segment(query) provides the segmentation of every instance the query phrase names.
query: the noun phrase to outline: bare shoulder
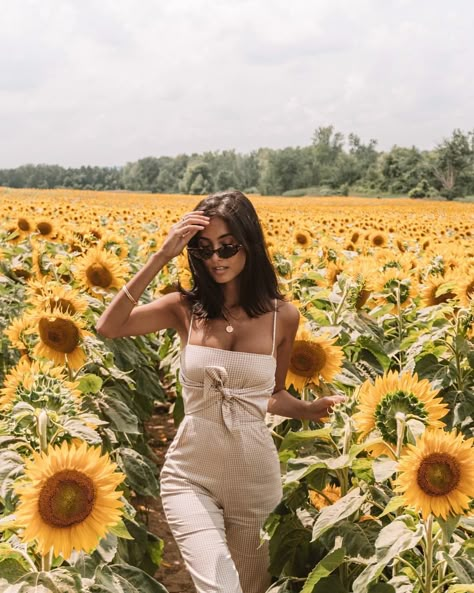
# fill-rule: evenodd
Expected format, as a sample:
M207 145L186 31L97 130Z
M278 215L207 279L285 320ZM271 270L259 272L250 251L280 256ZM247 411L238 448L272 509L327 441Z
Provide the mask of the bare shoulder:
M282 324L290 330L298 327L299 322L300 318L300 314L299 310L293 303L286 301L280 301L278 305L278 315Z
M173 317L175 321L174 327L178 332L182 331L183 327L187 326L187 322L186 320L189 316L189 307L185 297L182 293L175 291L162 296L155 300L153 303L156 309L166 309Z

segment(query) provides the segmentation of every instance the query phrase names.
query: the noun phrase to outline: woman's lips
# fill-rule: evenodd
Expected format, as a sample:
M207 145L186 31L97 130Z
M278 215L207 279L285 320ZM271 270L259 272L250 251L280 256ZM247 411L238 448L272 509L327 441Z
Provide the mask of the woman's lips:
M226 272L228 268L226 267L214 267L213 269L212 267L213 273L215 273L216 275L220 275Z

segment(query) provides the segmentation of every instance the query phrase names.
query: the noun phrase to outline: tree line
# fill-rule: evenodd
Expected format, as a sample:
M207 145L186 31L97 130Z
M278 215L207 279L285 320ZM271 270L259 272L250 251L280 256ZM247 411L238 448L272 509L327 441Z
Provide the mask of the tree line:
M234 150L212 151L189 155L146 157L119 167L84 166L77 168L66 168L58 165L28 164L10 169L0 169L0 185L16 188L72 188L90 190L122 190L203 195L216 191L238 188L247 193L259 193L265 195L337 195L386 193L408 195L415 198L442 196L450 200L467 195L474 195L474 131L466 132L456 129L432 150L394 146L390 151L377 151L377 141L372 139L365 144L356 134L351 133L346 137L331 126L321 126L315 130L310 146L276 149L262 148L243 155Z

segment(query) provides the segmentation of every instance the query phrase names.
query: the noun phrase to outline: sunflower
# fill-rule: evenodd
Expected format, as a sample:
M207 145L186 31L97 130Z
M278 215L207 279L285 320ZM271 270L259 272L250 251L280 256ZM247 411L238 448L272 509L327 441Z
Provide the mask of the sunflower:
M391 305L395 312L398 308L398 298L400 303L400 308L403 309L410 305L415 294L413 285L414 279L409 277L406 272L396 267L388 267L379 275L373 275L373 286L374 292L380 293L377 295L379 304L385 303Z
M23 351L28 351L28 342L26 336L29 333L34 329L35 322L30 313L23 313L22 317L15 318L7 329L5 329L3 333L9 340L13 347Z
M33 224L27 217L23 216L22 216L17 219L17 227L22 237L25 237L29 235L33 230Z
M17 390L20 385L22 385L25 375L31 369L31 363L27 357L21 357L21 358L15 367L13 367L5 377L3 386L0 390L0 410L4 410L7 409L16 397Z
M428 427L439 428L445 426L441 420L448 412L448 406L437 395L438 391L432 389L428 379L418 380L418 374L404 373L400 375L397 371L390 371L381 377L376 377L374 385L368 380L361 385L358 395L358 411L352 416L357 428L361 432L360 441L373 432L378 433L390 447L382 443L369 446L373 456L382 455L392 456L392 448L396 448L397 440L397 430L396 413L401 412L407 417L411 416L422 422Z
M338 262L329 261L326 268L326 278L327 286L331 288L336 281L338 276L343 270L342 265Z
M87 336L93 337L92 333L84 329L84 322L80 318L59 311L57 308L54 313L40 312L34 315L35 327L30 328L26 333L37 333L39 336L39 340L33 351L33 355L37 357L43 357L51 360L57 365L64 364L66 361L72 369L77 369L84 365L86 359L86 355L81 346L82 340Z
M375 247L384 247L388 244L388 239L387 235L383 232L379 231L375 231L371 233L370 234L368 238L368 239L371 245Z
M44 311L53 312L57 310L70 315L79 314L83 314L88 308L88 303L81 297L79 292L66 285L61 284L58 282L50 281L48 282L30 282L27 291L31 296L29 300L36 308Z
M109 231L104 233L99 241L98 246L106 251L109 251L113 253L121 259L126 259L129 253L129 249L125 241L119 234Z
M124 284L126 275L128 271L128 264L110 252L97 247L94 247L88 250L86 254L78 259L76 263L76 275L79 280L87 289L92 294L97 297L104 292L114 288L118 289Z
M312 239L311 233L305 229L299 229L294 232L294 237L293 235L294 241L296 246L305 248L310 246Z
M458 285L455 289L455 293L458 299L463 307L469 307L472 302L474 302L474 266L464 271L463 278L458 281Z
M0 389L0 410L8 410L15 400L21 399L34 406L37 402L46 401L49 409L56 409L63 405L74 407L75 402L80 400L82 393L78 388L79 382L70 382L65 367L56 367L52 361L29 361L26 357L22 357L16 366L5 376L4 387Z
M99 447L89 447L85 442L79 446L63 441L62 445L54 447L50 445L47 452L33 454L32 458L26 462L25 473L28 482L18 486L17 490L20 496L20 501L16 513L17 524L25 527L22 540L28 542L36 539L39 553L46 555L52 547L55 556L61 555L67 559L73 550L91 552L106 534L109 528L117 524L121 517L123 504L119 499L122 493L115 488L124 480L124 475L115 471L117 465L111 462L107 454L101 455Z
M430 513L437 517L447 519L450 514L459 515L469 510L470 502L474 496L474 438L464 440L462 433L447 432L442 430L426 430L417 441L415 445L408 445L406 454L401 457L398 466L398 476L395 484L395 490L401 493L407 505L414 507L422 513L423 518L427 519Z
M309 490L309 498L311 503L316 509L320 510L324 507L330 506L330 505L335 503L339 499L341 498L341 488L338 486L328 485L320 492L318 492L313 490Z
M38 219L35 224L35 230L41 237L51 239L54 235L56 230L54 224L52 220L42 219Z
M440 275L429 275L426 279L420 291L422 304L427 307L438 305L452 299L456 298L453 288L454 284L452 278L450 281L449 277L444 277Z
M35 276L39 278L47 277L50 273L52 268L52 260L45 251L41 249L35 244L31 247L32 266L32 270Z
M300 392L311 383L319 385L321 376L325 381L330 382L341 369L343 356L343 350L338 346L333 346L338 338L330 338L327 334L319 336L314 336L307 330L300 328L293 344L286 381L288 387L291 383Z
M356 309L360 309L364 306L371 295L372 291L372 280L374 263L372 258L370 258L359 256L350 263L344 271L344 273L354 281L354 285L350 293L349 298L350 302L353 302Z
M193 286L192 277L192 275L190 271L186 269L183 269L179 271L179 285L186 290L191 290Z

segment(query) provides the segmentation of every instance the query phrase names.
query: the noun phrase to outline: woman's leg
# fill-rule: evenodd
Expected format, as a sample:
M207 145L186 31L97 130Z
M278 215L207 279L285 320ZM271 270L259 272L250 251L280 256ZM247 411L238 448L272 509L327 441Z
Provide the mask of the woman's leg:
M242 593L239 577L234 561L228 548L224 523L223 511L213 496L206 490L196 485L179 478L167 476L166 484L162 484L162 498L163 506L167 520L198 593Z
M243 519L242 517L226 518L226 531L228 546L238 572L243 593L263 593L267 590L271 583L271 576L268 571L269 563L269 557L268 542L266 542L260 547L259 535L260 529L266 517L249 518Z

